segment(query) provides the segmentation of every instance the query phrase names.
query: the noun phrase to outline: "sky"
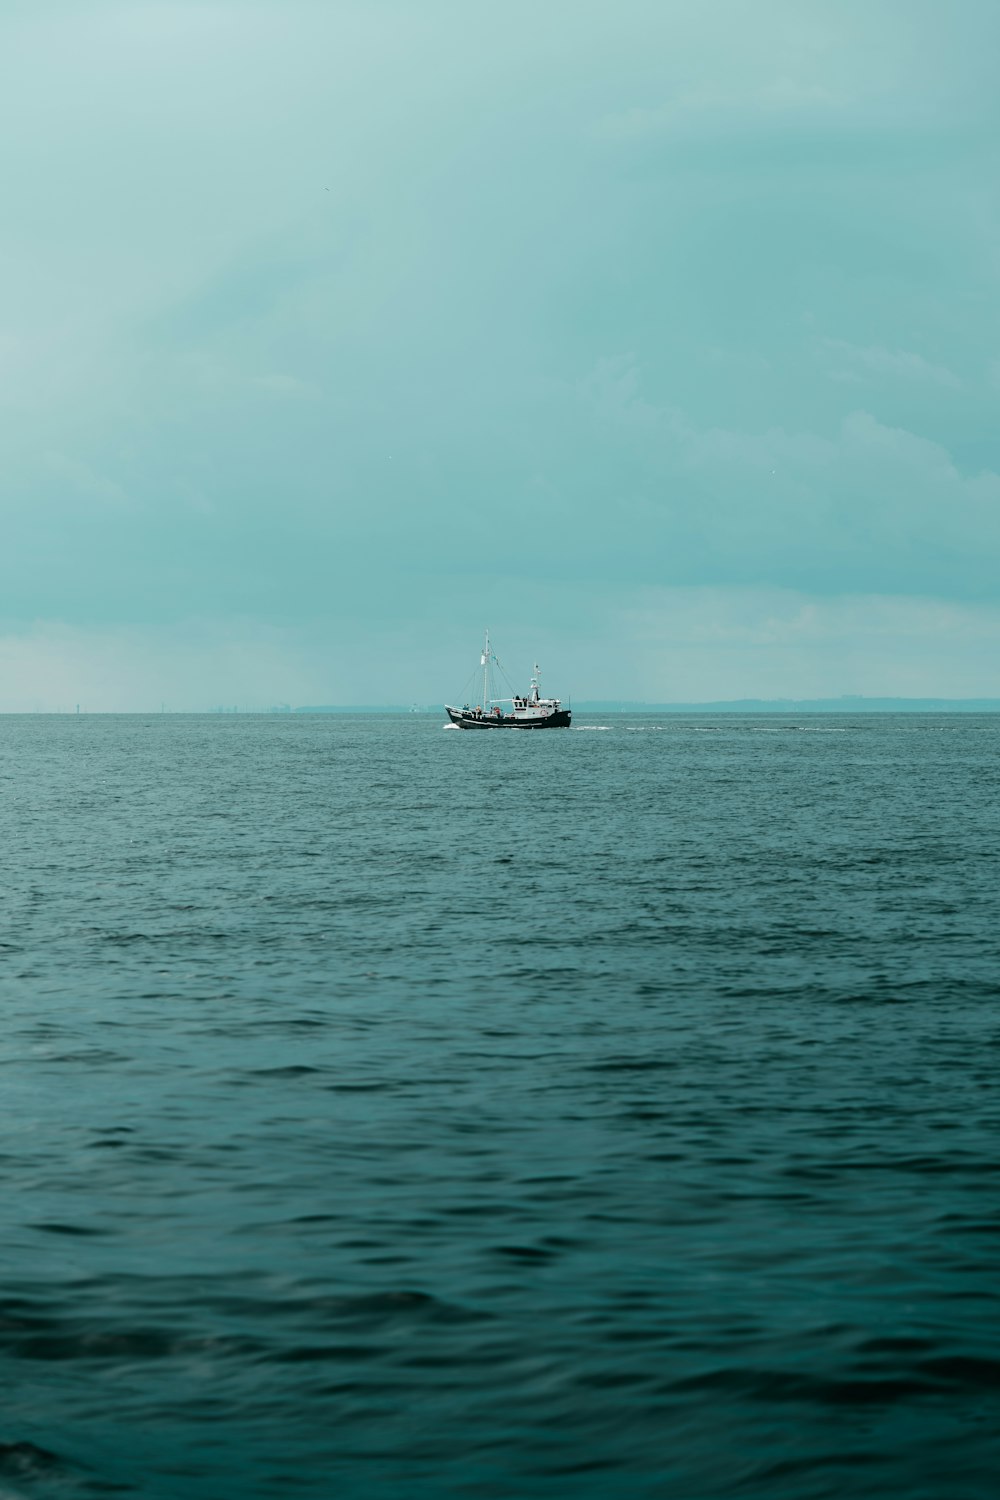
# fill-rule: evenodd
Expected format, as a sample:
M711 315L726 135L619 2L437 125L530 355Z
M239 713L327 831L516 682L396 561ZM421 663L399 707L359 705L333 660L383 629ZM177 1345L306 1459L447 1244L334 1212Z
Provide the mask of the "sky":
M3 0L0 36L0 710L133 710L353 703L439 703L462 691L489 625L504 669L522 687L536 658L547 689L566 697L659 701L852 695L1000 696L1000 90L1000 6L986 0L446 0Z

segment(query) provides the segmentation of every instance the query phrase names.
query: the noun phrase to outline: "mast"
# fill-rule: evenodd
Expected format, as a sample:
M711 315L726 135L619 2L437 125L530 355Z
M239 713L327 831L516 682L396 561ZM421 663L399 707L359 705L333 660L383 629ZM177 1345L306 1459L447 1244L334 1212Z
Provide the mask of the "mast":
M482 663L484 670L484 676L482 702L483 711L485 714L487 707L487 699L488 687L490 654L489 633L486 628L485 646L482 656Z

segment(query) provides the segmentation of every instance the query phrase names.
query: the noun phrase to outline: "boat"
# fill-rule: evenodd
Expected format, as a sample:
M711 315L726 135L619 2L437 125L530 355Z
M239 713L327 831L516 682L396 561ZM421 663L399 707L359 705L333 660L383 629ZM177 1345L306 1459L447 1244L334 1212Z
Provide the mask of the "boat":
M541 697L540 671L536 662L528 693L518 695L512 688L510 698L496 697L494 691L493 670L495 666L506 681L506 675L492 649L488 630L481 655L482 683L481 702L473 706L467 701L461 708L444 705L452 726L464 729L486 730L495 729L529 730L571 727L571 709L563 707L559 699ZM478 674L474 672L473 677L478 688Z

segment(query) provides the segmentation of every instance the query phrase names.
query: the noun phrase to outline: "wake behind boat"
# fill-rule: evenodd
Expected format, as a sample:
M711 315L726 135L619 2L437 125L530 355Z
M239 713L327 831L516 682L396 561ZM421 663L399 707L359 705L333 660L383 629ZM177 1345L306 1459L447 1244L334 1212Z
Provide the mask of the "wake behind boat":
M488 630L480 664L483 673L481 702L472 707L467 701L462 708L445 705L446 711L453 725L463 729L539 729L571 727L571 709L561 707L561 700L541 697L539 668L536 663L528 694L520 695L513 692L511 698L500 698L495 695L492 669L494 665L506 680L502 667L491 649Z

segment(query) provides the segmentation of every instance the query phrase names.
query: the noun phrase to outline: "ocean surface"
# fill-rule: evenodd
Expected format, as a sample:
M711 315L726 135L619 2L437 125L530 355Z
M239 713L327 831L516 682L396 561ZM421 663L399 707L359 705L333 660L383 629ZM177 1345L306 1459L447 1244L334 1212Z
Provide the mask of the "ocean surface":
M466 734L418 715L8 717L0 719L0 1100L0 1498L120 1496L170 1500L504 1500L819 1500L993 1500L1000 1468L1000 716L612 717L547 734Z

